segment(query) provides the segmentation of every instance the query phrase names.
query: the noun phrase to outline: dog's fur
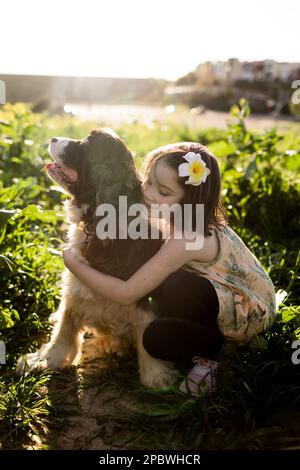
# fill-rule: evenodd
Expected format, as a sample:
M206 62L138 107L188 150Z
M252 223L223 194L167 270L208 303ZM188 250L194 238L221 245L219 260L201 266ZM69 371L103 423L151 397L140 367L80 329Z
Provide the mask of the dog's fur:
M163 240L124 239L108 240L100 240L94 232L98 219L95 215L96 207L102 203L111 203L117 208L120 194L127 196L128 204L143 202L140 177L136 171L131 153L119 137L106 130L93 130L86 139L78 140L62 138L53 138L49 148L55 162L45 166L51 179L60 184L72 197L65 202L67 220L71 223L68 234L69 245L76 254L77 258L103 272L125 280L157 252ZM137 351L140 379L143 384L150 387L166 387L171 385L176 378L177 372L172 363L151 357L143 347L142 338L145 328L156 317L147 298L142 299L135 305L121 305L98 296L79 281L68 269L63 274L62 298L57 312L50 341L35 353L28 354L19 360L17 369L19 373L34 369L52 368L56 369L80 362L83 333L86 328L94 330L98 336L99 354L113 352L122 355L130 345L134 345Z

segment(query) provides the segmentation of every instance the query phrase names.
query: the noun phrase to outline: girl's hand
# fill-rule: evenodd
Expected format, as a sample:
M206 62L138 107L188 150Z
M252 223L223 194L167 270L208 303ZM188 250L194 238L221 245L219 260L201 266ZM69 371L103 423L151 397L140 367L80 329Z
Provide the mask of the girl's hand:
M72 248L68 248L68 249L63 250L63 258L65 266L68 267L73 260L76 259Z

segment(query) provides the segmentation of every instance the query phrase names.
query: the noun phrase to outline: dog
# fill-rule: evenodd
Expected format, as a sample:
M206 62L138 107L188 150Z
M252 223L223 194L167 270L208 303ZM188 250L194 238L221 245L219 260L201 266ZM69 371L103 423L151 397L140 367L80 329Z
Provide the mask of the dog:
M120 195L127 196L128 205L143 202L141 179L135 167L132 155L123 141L114 133L105 129L94 129L86 138L78 140L61 137L52 139L48 149L53 161L44 166L49 177L63 188L70 196L64 203L68 222L70 226L68 232L68 243L78 259L105 273L126 280L161 248L162 239L99 239L96 233L95 227L99 219L96 215L96 209L99 204L110 203L117 209ZM178 373L173 363L151 357L144 348L142 340L144 330L156 316L147 296L133 305L121 305L106 299L93 292L77 279L67 268L63 273L61 299L58 309L52 316L53 328L50 341L35 352L20 358L17 367L17 373L27 373L35 369L58 369L79 363L86 329L94 331L98 338L98 355L113 352L121 356L132 346L136 347L140 381L144 386L164 388L173 384Z

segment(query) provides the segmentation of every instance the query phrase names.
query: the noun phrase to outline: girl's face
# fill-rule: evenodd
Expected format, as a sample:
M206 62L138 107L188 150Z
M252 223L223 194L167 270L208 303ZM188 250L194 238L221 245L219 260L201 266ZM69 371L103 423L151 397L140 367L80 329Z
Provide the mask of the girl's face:
M145 205L149 206L152 204L166 204L170 206L181 201L184 196L184 191L177 182L177 175L174 169L170 168L162 159L157 164L153 166L147 176L146 176L142 185L142 189L144 197L144 201Z

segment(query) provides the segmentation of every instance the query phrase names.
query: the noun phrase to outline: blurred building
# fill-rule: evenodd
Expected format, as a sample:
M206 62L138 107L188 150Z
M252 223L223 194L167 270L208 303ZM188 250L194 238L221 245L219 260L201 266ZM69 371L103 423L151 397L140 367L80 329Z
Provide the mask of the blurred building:
M233 83L239 81L246 81L250 82L261 81L269 81L278 80L284 83L290 82L296 78L297 74L300 79L300 63L280 63L273 60L269 60L248 62L247 61L241 62L236 58L232 58L225 62L218 61L216 62L206 62L199 65L195 72L196 78L198 83L203 85L228 83Z

